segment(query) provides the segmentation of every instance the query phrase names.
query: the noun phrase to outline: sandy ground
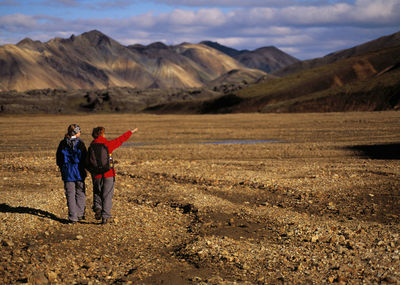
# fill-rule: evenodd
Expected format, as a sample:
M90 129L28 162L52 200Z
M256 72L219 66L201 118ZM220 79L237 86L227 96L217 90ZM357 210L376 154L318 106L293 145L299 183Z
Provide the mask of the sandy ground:
M353 284L400 283L400 199L400 112L292 114L251 114L196 116L117 115L47 116L0 116L0 284L6 284L315 284L332 283ZM92 128L101 125L105 127L109 140L136 126L140 129L125 145L114 152L117 174L113 208L114 224L100 225L91 211L92 181L87 177L87 200L86 221L72 225L66 224L67 210L62 181L55 163L56 149L70 123L78 123L83 129L82 138L88 146ZM232 143L239 141L254 141L250 143Z

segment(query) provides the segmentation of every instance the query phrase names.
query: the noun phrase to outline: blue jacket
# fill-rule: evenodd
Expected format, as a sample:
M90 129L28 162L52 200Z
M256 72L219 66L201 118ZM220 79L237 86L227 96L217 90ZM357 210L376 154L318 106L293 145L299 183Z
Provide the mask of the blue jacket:
M70 138L66 138L61 141L58 147L56 155L57 160L57 164L60 170L62 176L62 180L66 182L78 181L82 181L86 178L87 174L85 169L85 165L87 153L86 147L83 141L78 138L74 140L68 139Z

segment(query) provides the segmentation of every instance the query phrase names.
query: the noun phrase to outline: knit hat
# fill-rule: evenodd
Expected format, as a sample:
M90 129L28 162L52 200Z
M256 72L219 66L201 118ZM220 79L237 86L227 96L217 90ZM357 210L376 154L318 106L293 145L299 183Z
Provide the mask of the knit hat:
M78 125L74 125L74 129L72 131L71 129L71 134L74 135L79 134L77 133L81 132L81 130L79 126Z

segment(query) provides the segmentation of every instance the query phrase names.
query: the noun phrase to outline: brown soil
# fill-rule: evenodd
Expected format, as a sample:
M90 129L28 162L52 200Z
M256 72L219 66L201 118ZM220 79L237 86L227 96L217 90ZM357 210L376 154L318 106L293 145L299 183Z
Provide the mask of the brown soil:
M125 115L62 116L20 116L0 117L0 233L0 284L60 284L302 284L341 283L345 284L400 283L400 230L399 226L400 208L400 112L360 112L356 113L295 114L254 114L187 116ZM87 217L85 221L74 225L65 224L67 210L62 181L55 163L55 151L69 123L79 123L83 130L82 138L88 146L92 127L104 125L109 139L137 126L139 130L125 145L114 152L117 175L113 208L114 224L99 225L91 211L92 183L87 178ZM280 142L260 143L202 144L198 142L240 141L275 140Z

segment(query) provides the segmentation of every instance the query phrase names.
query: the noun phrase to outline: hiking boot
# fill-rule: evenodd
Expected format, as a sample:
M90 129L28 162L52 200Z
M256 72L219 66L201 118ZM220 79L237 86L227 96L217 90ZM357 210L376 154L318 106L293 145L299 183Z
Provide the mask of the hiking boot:
M102 218L102 223L100 224L109 224L113 222L113 220L110 216L110 218Z
M97 220L101 220L101 209L95 209L95 219Z

